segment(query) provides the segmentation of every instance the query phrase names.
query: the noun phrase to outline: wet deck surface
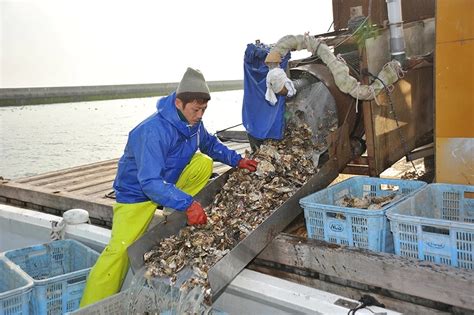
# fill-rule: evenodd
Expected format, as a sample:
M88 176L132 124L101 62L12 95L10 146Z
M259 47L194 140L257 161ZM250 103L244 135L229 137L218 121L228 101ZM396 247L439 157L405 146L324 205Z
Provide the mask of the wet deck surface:
M112 206L115 201L112 186L116 174L118 159L109 160L28 177L12 180L0 180L0 203L4 203L60 215L63 211L74 208L80 208L88 210L95 223L110 225L112 214ZM248 143L226 142L227 146L241 154L250 149ZM231 167L218 162L214 162L214 168L213 172L221 174Z

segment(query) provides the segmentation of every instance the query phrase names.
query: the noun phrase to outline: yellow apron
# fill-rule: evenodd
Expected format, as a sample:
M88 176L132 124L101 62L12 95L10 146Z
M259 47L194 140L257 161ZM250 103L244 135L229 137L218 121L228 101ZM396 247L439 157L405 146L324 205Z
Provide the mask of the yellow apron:
M118 292L119 292L127 273L129 266L128 256L126 250L132 243L145 233L158 205L150 200L145 202L129 204L116 203L113 208L113 218L111 236L109 243L101 254L96 263L89 274L80 305L82 307L99 301ZM212 173L212 159L206 155L197 152L183 171L178 180L176 186L183 191L193 196L197 194L207 183Z

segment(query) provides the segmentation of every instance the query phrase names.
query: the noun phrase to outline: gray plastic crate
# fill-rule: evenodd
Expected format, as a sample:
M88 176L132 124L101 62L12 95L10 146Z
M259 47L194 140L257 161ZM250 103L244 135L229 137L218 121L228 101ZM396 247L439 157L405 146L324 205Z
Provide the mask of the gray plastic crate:
M180 307L172 306L169 308L166 306L156 306L157 301L155 294L161 295L164 293L164 289L157 290L160 292L154 292L151 288L145 287L138 291L129 289L111 296L103 300L67 314L74 315L125 315L137 312L129 309L130 304L130 300L133 300L135 305L146 305L153 309L147 310L150 314L169 315L177 315L183 313L180 309ZM206 314L215 315L226 315L227 313L210 308ZM179 294L178 291L168 294Z

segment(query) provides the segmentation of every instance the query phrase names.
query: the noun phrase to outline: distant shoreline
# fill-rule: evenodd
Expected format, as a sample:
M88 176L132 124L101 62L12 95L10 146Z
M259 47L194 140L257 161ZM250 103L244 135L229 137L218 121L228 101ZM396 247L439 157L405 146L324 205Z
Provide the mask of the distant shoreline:
M117 99L149 97L167 95L177 88L178 82L172 83L143 84L121 85L84 86L68 87L51 87L29 88L6 88L0 89L0 107L13 106L33 105L59 103L80 102ZM238 90L243 89L243 80L227 80L225 81L209 81L207 82L211 92Z

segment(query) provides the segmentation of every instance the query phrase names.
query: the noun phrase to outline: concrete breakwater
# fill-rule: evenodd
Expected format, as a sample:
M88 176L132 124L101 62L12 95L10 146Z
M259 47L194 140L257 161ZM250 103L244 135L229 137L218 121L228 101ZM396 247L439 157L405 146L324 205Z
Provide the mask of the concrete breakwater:
M0 106L16 106L40 104L61 103L89 101L129 98L137 98L166 95L175 90L178 86L178 82L172 83L143 84L123 85L82 86L68 87L50 87L28 88L6 88L0 89ZM228 80L226 81L207 81L211 92L237 90L243 89L243 80Z

